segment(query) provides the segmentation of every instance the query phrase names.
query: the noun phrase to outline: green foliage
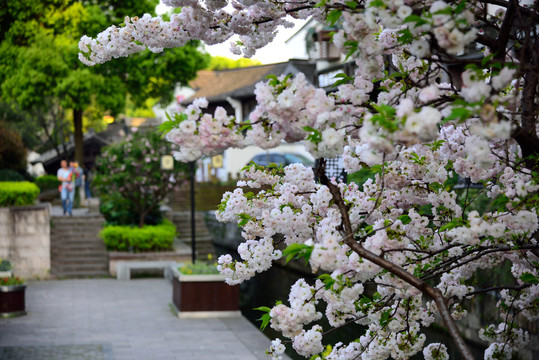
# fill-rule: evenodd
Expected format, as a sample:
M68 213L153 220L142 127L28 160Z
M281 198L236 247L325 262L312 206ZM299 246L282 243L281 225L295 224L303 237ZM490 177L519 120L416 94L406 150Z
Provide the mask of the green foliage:
M314 246L305 245L305 244L292 243L285 248L282 253L286 258L286 263L294 259L298 259L303 258L307 265L311 255L314 248Z
M7 182L5 181L14 182L19 182L26 181L25 177L18 172L14 170L8 169L4 169L0 170L0 182Z
M0 286L6 286L19 285L24 284L25 281L19 277L3 277L5 278L0 278Z
M536 276L530 273L525 273L521 275L520 280L526 283L533 284L539 284L539 276Z
M28 182L0 182L0 207L15 206L21 206L30 205L34 203L40 191L38 187L34 183Z
M176 232L176 228L171 222L165 219L161 225L148 225L141 227L125 226L115 225L105 226L99 235L103 240L108 250L141 252L148 251L154 251L171 250Z
M12 130L17 131L20 129L25 129L20 135L22 141L25 147L29 149L35 149L42 141L39 135L40 128L33 116L19 109L15 108L4 102L0 102L0 122L3 122L5 126ZM0 58L4 55L0 52Z
M0 259L0 271L9 271L13 268L11 262L5 259Z
M216 71L220 70L240 68L263 65L260 61L252 59L242 58L235 60L228 58L220 56L212 56L209 62L207 69Z
M170 143L163 141L156 132L147 134L136 134L127 140L102 149L102 156L97 159L96 174L93 184L100 197L101 203L101 210L108 223L120 225L132 225L137 224L141 226L147 223L155 224L160 222L159 203L171 192L175 185L186 179L188 171L187 164L175 162L173 171L161 171L161 156L171 154Z
M271 310L269 307L261 306L263 307L254 308L254 310L262 311L263 313L263 315L257 320L260 321L261 321L260 330L263 331L264 331L268 324L270 323L271 317L269 314Z
M158 0L100 1L90 0L80 2L60 0L25 1L7 0L0 10L0 99L22 112L30 114L29 118L39 127L41 139L45 137L57 147L69 136L67 129L59 134L55 134L58 121L66 118L65 114L83 111L84 118L100 126L99 120L106 112L114 116L124 110L127 95L131 94L132 101L139 107L149 98L153 98L167 104L172 98L175 87L179 84L185 84L196 76L196 72L209 64L209 55L202 51L198 42L190 42L186 46L157 54L147 51L137 55L93 67L87 67L78 60L78 41L82 35L94 36L109 24L122 22L125 15L141 15L153 12ZM73 115L74 126L78 130L81 125ZM76 136L75 141L79 144L82 139ZM48 133L53 128L53 134Z
M35 179L35 184L39 187L41 191L53 189L57 189L58 187L61 183L58 179L57 176L51 175L42 175L44 176L40 176Z
M177 269L184 275L190 275L213 274L219 274L215 263L210 264L205 262L198 262L194 263L189 263L182 266Z
M347 182L349 183L353 182L357 184L361 190L363 188L363 184L369 179L374 179L375 175L375 174L370 168L366 167L354 173L350 174L347 175Z
M120 194L114 194L101 194L100 199L100 212L104 217L107 225L136 225L140 223L139 214L130 200L125 198ZM151 225L156 225L162 222L163 217L158 207L154 207L144 218L144 224Z

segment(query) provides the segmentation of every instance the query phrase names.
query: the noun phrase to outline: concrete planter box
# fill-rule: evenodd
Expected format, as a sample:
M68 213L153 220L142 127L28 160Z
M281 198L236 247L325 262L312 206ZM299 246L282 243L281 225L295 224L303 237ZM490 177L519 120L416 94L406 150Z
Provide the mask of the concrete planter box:
M25 305L25 296L26 284L21 284L19 285L10 285L0 286L0 317L5 318L20 316L26 314Z
M223 275L185 275L180 273L177 268L181 264L178 264L169 270L172 275L173 289L173 304L180 318L207 317L232 317L241 316L239 309L239 286L229 286L224 282L225 278Z
M29 279L46 279L50 277L51 262L50 259L50 230L51 208L51 204L42 204L33 206L0 207L0 258L5 259L9 259L12 264L17 264L13 275Z

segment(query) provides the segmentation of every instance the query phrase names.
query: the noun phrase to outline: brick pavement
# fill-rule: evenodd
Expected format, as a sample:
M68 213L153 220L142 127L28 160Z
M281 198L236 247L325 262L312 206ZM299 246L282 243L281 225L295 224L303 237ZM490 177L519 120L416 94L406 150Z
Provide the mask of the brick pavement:
M77 360L81 359L104 360L190 359L199 360L257 360L268 359L265 350L269 345L269 340L244 318L178 319L170 307L172 292L170 281L162 279L140 279L129 281L119 281L112 279L86 279L30 282L27 289L26 300L27 316L10 319L0 319L0 358L14 360Z

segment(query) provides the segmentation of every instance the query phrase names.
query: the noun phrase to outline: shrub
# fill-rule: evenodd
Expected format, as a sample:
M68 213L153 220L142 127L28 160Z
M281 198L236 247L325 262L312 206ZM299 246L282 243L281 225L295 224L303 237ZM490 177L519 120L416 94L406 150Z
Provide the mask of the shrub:
M186 178L187 165L178 162L174 162L174 171L162 171L161 166L161 155L171 154L171 145L161 139L159 135L154 133L147 134L136 134L125 141L106 147L97 161L96 174L93 184L99 194L102 206L101 210L107 222L120 225L132 225L137 224L141 227L147 223L160 223L159 204L177 184Z
M4 259L0 259L0 271L8 271L12 270L13 267L10 261Z
M171 250L176 231L176 227L169 221L164 219L162 223L158 225L138 227L115 225L106 226L100 233L100 237L103 239L108 250L142 252L146 251L167 250Z
M25 177L23 175L16 171L11 169L4 169L0 170L0 181L5 182L21 182L26 181Z
M39 187L41 191L53 189L57 189L61 183L56 176L52 175L42 175L44 176L40 176L35 179L35 184Z
M193 263L186 264L178 268L181 273L185 275L191 275L212 274L221 274L217 269L217 264L215 263L210 264L203 262L197 262L193 264Z
M40 191L38 187L34 183L28 182L0 182L0 206L19 206L30 205L34 203Z
M0 278L0 286L8 286L19 285L24 284L25 280L19 277L2 277L4 278Z
M110 193L106 194L101 194L100 199L100 211L104 217L107 225L138 225L139 213L133 209L132 202L128 199L124 198L121 194L115 193ZM144 217L144 225L156 225L161 223L163 219L160 209L156 206Z

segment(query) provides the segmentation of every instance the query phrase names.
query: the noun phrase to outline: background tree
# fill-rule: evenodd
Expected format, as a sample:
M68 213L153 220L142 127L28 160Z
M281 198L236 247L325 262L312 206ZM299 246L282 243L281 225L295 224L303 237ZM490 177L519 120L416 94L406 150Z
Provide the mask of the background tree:
M212 56L209 64L207 69L216 71L220 70L240 68L254 66L263 65L260 61L252 59L242 58L236 60L221 56Z
M104 24L121 21L126 13L153 13L158 1L127 2L111 1L77 1L61 0L55 1L19 2L10 0L0 11L0 24L2 31L0 50L1 58L0 62L1 100L25 112L39 123L50 143L54 145L57 151L61 150L58 145L64 142L70 130L63 125L68 117L73 123L75 146L75 159L83 163L83 119L87 110L93 108L87 115L107 113L115 116L124 109L127 94L136 105L141 105L149 98L156 98L159 102L168 103L172 98L175 87L180 84L185 84L195 76L197 71L207 65L209 56L201 52L198 43L194 41L181 48L163 54L155 54L148 51L143 53L136 59L128 59L92 68L84 67L78 60L77 39L83 34L95 34Z

